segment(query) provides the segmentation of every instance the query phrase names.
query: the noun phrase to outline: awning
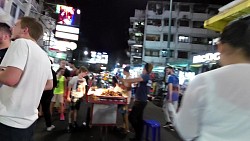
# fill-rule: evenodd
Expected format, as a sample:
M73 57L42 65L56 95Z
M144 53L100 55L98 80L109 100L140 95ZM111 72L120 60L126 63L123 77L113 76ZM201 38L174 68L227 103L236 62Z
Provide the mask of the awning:
M250 14L250 0L245 0L240 3L230 8L223 11L209 19L204 22L204 27L208 29L210 29L216 31L222 31L224 28L229 22L234 20L242 16Z

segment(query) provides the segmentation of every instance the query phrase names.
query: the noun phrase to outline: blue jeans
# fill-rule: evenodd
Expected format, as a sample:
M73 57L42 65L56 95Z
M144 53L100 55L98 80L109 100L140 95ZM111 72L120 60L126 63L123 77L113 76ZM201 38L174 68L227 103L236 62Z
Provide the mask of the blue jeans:
M36 123L35 121L31 126L25 129L11 127L3 124L1 122L0 125L0 140L3 141L33 141L33 139L32 139Z

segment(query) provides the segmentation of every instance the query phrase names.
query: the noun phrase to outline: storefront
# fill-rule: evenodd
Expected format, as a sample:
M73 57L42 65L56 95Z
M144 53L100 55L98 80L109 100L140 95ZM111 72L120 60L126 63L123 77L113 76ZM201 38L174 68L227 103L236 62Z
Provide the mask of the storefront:
M224 6L219 9L219 13L211 18L205 21L204 23L204 27L212 30L221 32L228 23L241 17L243 17L250 14L250 0L236 0Z
M192 70L195 70L196 74L204 72L217 68L219 66L218 62L220 58L220 53L218 52L214 52L216 53L205 53L207 54L193 56L193 60L191 65L189 66L195 69Z

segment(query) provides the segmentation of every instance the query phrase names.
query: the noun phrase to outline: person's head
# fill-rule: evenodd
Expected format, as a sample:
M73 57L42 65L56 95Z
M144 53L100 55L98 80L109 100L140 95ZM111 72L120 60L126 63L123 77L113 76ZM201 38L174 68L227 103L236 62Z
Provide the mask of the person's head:
M63 75L65 73L65 69L63 68L59 68L56 73L56 74Z
M87 76L88 72L88 69L86 67L82 66L78 69L78 73L80 73L78 75L82 77L83 77Z
M166 75L169 75L174 73L174 68L171 66L167 66L165 69Z
M65 60L61 60L59 65L60 65L61 68L66 68L66 66L67 62Z
M39 39L43 34L43 27L35 18L27 17L23 17L19 19L18 20L15 24L12 29L12 39L16 39L21 38L31 39L36 41L40 40Z
M153 66L152 64L148 63L146 63L143 69L143 74L148 74L152 72Z
M0 43L1 47L0 48L3 46L6 47L4 46L8 47L10 43L11 39L10 41L11 36L11 32L10 27L8 24L4 23L0 23Z
M123 73L124 75L129 74L130 66L126 66L123 70Z
M220 36L220 39L217 45L218 49L218 50L221 54L220 55L220 62L222 66L223 66L231 64L240 63L250 62L250 17L248 14L248 17L234 21L228 24L224 29Z
M71 62L68 62L69 67L73 69L74 68L75 68L74 62L73 61L69 61Z

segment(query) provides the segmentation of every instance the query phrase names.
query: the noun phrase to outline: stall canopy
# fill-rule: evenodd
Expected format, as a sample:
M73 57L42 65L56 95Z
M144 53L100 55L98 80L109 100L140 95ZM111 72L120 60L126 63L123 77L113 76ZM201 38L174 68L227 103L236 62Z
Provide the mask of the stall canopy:
M232 6L227 6L230 8L227 8L219 12L220 13L216 15L209 19L204 22L204 27L212 30L221 32L223 29L229 22L234 20L242 16L244 16L250 14L250 0L237 0L239 1Z

